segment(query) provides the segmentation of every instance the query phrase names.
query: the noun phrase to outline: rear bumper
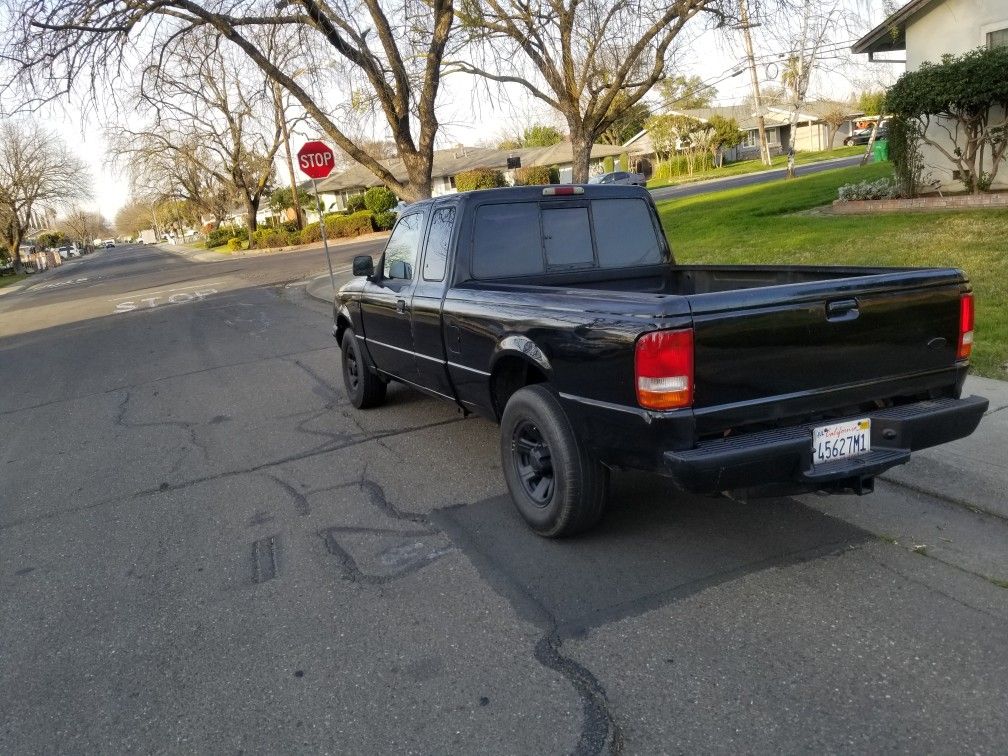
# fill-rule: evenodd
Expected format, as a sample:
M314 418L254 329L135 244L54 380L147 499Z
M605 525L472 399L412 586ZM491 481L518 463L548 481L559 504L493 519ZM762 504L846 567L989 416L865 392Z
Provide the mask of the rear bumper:
M790 486L810 488L848 487L860 491L869 486L872 477L896 465L905 463L913 452L970 435L977 427L989 404L988 399L972 396L964 399L937 399L866 413L872 422L870 452L859 457L813 466L811 436L813 427L825 424L817 422L709 441L683 451L669 451L664 454L665 472L683 490L704 493L743 488Z

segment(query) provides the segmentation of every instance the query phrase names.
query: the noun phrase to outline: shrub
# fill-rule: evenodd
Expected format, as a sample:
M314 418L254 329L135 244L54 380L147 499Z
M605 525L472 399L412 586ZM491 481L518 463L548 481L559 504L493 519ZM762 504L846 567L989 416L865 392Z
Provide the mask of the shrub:
M456 188L459 192L502 187L507 185L502 172L496 169L478 168L456 174L455 179Z
M614 160L612 156L606 156L603 161L603 172L607 173L614 172L615 168Z
M357 194L347 197L346 210L348 214L351 214L366 209L366 202L364 194Z
M383 186L378 186L368 189L364 196L365 205L368 210L375 214L387 212L397 205L397 197L391 190Z
M397 218L397 212L390 210L388 211L374 213L373 220L373 225L376 230L388 230L392 228Z
M227 247L229 251L234 252L242 250L244 246L244 242L242 240L235 237L232 237L227 240Z
M559 167L555 165L549 167L549 173L550 179L549 183L554 184L560 184L560 174Z
M622 152L619 159L620 161L621 170L626 171L631 171L630 162L630 158L628 152Z
M271 248L285 246L287 243L287 232L281 229L267 228L260 228L252 233L252 242L256 248Z
M899 198L903 195L896 179L884 177L874 181L864 181L839 187L838 194L840 201L877 200Z
M307 225L300 233L300 243L312 243L321 241L321 233L318 221Z
M208 232L205 244L206 248L211 249L226 244L229 238L231 238L233 234L231 229L222 228L218 228Z
M326 232L328 238L341 238L357 236L373 232L373 213L367 210L362 210L349 215L330 214L325 216Z
M895 115L919 122L920 141L938 148L953 169L957 170L967 190L972 193L983 191L981 183L984 168L980 156L985 154L992 167L992 180L1008 157L1008 141L1003 124L990 116L992 109L1003 108L1008 102L1008 47L979 47L958 56L944 55L940 63L923 62L916 70L905 72L886 93L885 110ZM943 122L942 135L937 141L928 135L928 126L940 118Z
M889 121L888 139L890 158L893 166L895 179L904 197L915 197L924 181L925 164L919 147L921 135L919 121L897 117Z
M515 169L514 174L514 181L516 186L527 186L548 184L552 183L549 168L544 166L529 166Z

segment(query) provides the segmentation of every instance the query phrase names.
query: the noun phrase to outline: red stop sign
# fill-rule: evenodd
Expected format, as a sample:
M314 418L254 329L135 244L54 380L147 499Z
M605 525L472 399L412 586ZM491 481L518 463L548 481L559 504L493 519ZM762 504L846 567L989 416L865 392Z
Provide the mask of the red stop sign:
M327 177L331 172L334 166L334 154L331 148L321 141L308 141L297 153L300 170L313 179L321 179Z

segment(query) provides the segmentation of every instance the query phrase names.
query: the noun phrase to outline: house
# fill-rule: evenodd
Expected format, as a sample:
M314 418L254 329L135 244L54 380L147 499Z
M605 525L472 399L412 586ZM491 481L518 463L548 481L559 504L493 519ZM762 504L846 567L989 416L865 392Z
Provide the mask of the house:
M811 101L804 104L798 114L795 141L795 151L819 151L842 145L844 139L850 136L863 112L856 108L850 107L844 121L837 130L830 144L830 127L824 119L837 104L826 101ZM716 115L728 119L734 119L743 133L743 140L738 147L725 151L725 161L759 158L759 142L757 115L749 105L733 105L670 111L672 115L682 115L706 122ZM785 106L771 106L765 109L764 124L768 143L772 156L786 152L790 141L792 110ZM623 145L640 170L646 173L655 160L655 149L650 137L644 129Z
M573 154L570 142L564 142L548 147L503 150L494 148L458 146L454 148L435 151L432 168L432 197L456 192L455 177L458 173L479 168L501 170L509 184L514 181L514 168L508 167L518 161L521 167L540 166L557 167L561 183L570 183L572 175ZM348 170L318 181L320 200L329 209L344 209L348 197L382 183L367 169L357 164ZM625 150L620 146L596 144L592 147L591 160L592 173L600 172L604 158L617 156ZM401 160L395 158L381 161L398 180L407 180L406 172Z
M924 61L939 62L944 54L959 55L981 46L991 47L1008 45L1008 4L1003 0L911 0L851 46L854 53L867 54L870 61L901 62L900 52L907 71L917 70ZM934 147L923 143L921 150L927 170L947 188L962 188L948 160ZM932 123L927 133L927 138L940 142L949 141L946 130L950 123ZM1008 175L1002 172L993 186L997 188L1008 188Z

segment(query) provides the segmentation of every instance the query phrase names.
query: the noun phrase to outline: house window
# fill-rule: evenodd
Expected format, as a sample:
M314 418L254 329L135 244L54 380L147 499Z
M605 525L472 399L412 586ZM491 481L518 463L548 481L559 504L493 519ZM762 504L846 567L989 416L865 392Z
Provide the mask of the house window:
M755 147L758 143L758 130L750 130L745 132L745 135L741 144L742 147Z
M988 48L1008 47L1008 28L996 30L987 32L986 37L986 43Z

